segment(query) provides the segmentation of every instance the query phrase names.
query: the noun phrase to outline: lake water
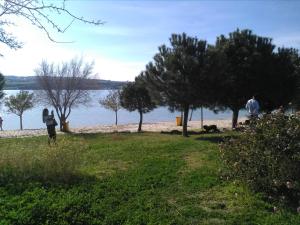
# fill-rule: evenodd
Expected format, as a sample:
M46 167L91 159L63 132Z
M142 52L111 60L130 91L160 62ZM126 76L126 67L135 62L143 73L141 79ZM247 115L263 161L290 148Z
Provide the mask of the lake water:
M73 109L68 119L71 128L86 126L101 125L112 125L115 121L115 116L114 112L104 108L98 103L99 99L105 97L109 91L105 90L98 90L96 91L90 91L90 93L92 100L89 107L81 106ZM32 109L24 112L23 117L23 129L32 129L45 128L45 124L42 123L41 117L44 106L37 106ZM144 114L144 122L174 121L176 116L180 116L180 112L171 113L166 107L159 107L148 113ZM1 113L3 120L3 129L8 130L12 130L19 129L19 117L14 114L7 113L7 110L2 103L1 109ZM129 112L122 108L118 113L118 124L139 123L139 116L138 112ZM228 119L232 117L231 111L228 111L216 114L212 111L207 109L203 109L204 119ZM193 114L192 120L200 120L200 110L195 110ZM20 92L17 90L5 90L6 96ZM244 111L240 112L240 116L246 115ZM48 106L49 111L53 109ZM58 122L57 114L55 116Z

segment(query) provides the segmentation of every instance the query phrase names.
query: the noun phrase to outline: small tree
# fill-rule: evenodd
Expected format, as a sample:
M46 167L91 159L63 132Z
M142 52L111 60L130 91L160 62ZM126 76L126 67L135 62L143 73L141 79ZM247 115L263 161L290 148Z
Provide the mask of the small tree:
M26 110L33 108L34 104L33 97L34 97L33 93L29 93L28 91L21 91L15 95L11 95L5 99L5 105L8 109L8 112L15 114L20 117L20 129L23 130L23 124L22 120L23 114Z
M107 96L103 99L100 99L99 102L103 107L109 110L111 110L115 112L115 125L117 125L118 121L118 111L121 107L120 96L120 91L118 90L111 90Z
M132 83L129 83L125 86L123 88L121 92L120 98L122 107L123 107L129 111L133 111L137 110L139 112L140 118L138 130L138 132L141 132L142 123L143 119L143 114L152 111L156 106L156 105L152 100L149 93L144 84L139 78L136 78L136 81Z
M46 62L47 61L42 62L39 68L35 71L37 78L37 80L42 89L39 94L40 101L44 102L46 104L53 106L55 109L60 121L60 130L63 131L63 125L66 121L70 114L73 108L79 105L87 105L90 100L89 92L86 86L88 78L92 74L93 65L92 63L83 65L82 59L72 59L71 61L55 66Z

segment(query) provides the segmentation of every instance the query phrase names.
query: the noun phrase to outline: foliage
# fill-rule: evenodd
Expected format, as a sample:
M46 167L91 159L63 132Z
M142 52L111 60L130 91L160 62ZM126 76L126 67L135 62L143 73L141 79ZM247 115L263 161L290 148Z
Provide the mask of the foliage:
M86 89L85 82L89 77L92 73L93 67L93 63L87 63L83 66L83 60L75 58L70 61L71 62L66 62L61 65L54 66L54 64L50 64L45 61L41 63L40 67L35 70L37 80L42 89L39 94L40 101L46 104L53 106L55 109L60 121L60 129L63 130L63 125L66 121L70 114L72 109L73 108L79 105L87 105L90 100L89 91Z
M239 110L245 107L246 101L254 95L258 95L258 100L263 110L270 111L282 105L285 106L292 100L295 93L296 85L299 74L296 73L296 68L299 64L299 57L297 52L292 49L279 48L277 53L274 46L271 38L263 37L253 34L251 30L237 30L229 34L229 38L222 35L218 37L216 43L214 51L212 55L212 59L219 62L218 66L213 73L215 96L217 105L230 108L233 112L232 126L235 127L237 124Z
M292 110L298 110L299 112L300 108L300 77L299 79L300 75L300 57L298 57L298 62L295 73L298 74L298 78L297 87L296 93L292 102L291 103Z
M49 175L50 179L37 179L33 169L23 170L23 177L28 179L1 179L0 188L1 205L0 210L0 224L29 224L33 225L38 224L125 224L135 225L146 224L175 224L179 225L192 224L226 224L230 225L239 224L243 225L256 224L299 225L300 216L282 207L279 213L273 213L273 205L265 201L258 195L253 194L245 185L219 179L219 170L221 166L218 156L218 140L222 140L225 135L214 135L192 136L188 139L175 135L166 135L150 133L136 134L117 134L90 134L73 136L69 135L59 136L56 148L48 148L46 137L40 137L16 139L1 139L0 154L5 159L5 154L14 154L18 165L27 163L22 158L29 159L28 169L37 157L38 161L46 152L54 155L66 150L68 155L75 151L72 157L65 157L59 163L75 165L72 173L71 179L62 179L64 172L63 168L56 172L56 176ZM56 167L52 166L48 168L55 171Z
M299 207L300 193L300 141L300 115L295 115L287 116L281 113L267 115L256 122L257 123L236 139L230 140L222 145L222 157L228 168L230 173L234 178L243 180L251 186L254 190L282 199L285 203L289 203L296 207Z
M22 117L24 112L34 107L34 95L33 93L29 93L29 91L21 91L15 95L12 95L6 98L5 101L5 105L8 109L8 112L18 115L20 119L20 127L21 131L23 128Z
M208 97L206 92L207 90L205 67L207 59L207 46L206 41L198 40L197 38L189 37L184 33L182 34L173 34L170 39L171 48L165 45L159 46L159 52L153 58L154 62L150 62L147 66L143 76L152 92L157 92L160 98L164 104L168 105L171 110L179 110L183 111L183 135L187 136L188 113L191 106L202 105L207 103L206 97Z
M236 127L237 123L238 115L239 110L245 107L246 101L258 92L257 88L261 82L262 77L265 76L269 68L267 66L273 64L269 62L271 61L273 51L275 47L272 43L272 39L255 35L251 30L241 30L237 29L237 30L229 34L229 38L222 35L217 38L215 49L219 52L215 60L222 60L222 64L221 64L218 72L214 74L217 81L216 84L217 100L218 104L230 108L233 112L233 116L232 127ZM263 85L268 85L264 81Z
M120 97L120 90L110 90L108 94L104 99L100 99L99 103L107 109L110 110L114 111L115 113L116 121L115 119L115 124L116 126L118 122L118 118L117 114L118 110L120 110L121 106Z
M262 79L260 83L260 91L259 93L262 104L262 110L269 112L281 106L287 108L297 94L297 88L299 87L300 77L300 59L299 55L298 50L290 48L279 48L277 52L273 56L273 60L271 68L268 74L264 77Z
M13 49L18 49L22 47L22 43L15 38L12 34L6 31L6 27L10 25L15 25L12 21L14 17L18 17L25 20L30 22L33 25L45 32L48 37L51 41L56 41L52 38L51 29L59 33L64 33L72 24L75 20L83 22L88 24L99 25L104 23L99 20L97 21L87 20L82 17L75 15L67 9L65 0L59 1L62 3L57 5L57 2L52 2L47 4L45 1L39 0L6 0L0 2L0 41L4 44ZM59 23L59 20L53 19L57 16L65 16L65 23Z
M138 130L140 133L143 119L143 114L152 111L156 106L149 93L149 92L145 86L145 84L139 76L133 83L128 83L127 85L123 86L120 97L121 105L121 106L129 111L133 111L137 110L139 112L140 118Z

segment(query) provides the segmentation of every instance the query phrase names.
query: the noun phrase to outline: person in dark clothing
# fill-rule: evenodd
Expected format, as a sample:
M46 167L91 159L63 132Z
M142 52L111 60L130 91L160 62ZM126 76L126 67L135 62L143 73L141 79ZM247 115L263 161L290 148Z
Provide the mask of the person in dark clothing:
M58 125L54 117L54 113L52 109L50 116L48 113L49 113L48 109L45 108L43 111L43 122L46 123L48 135L48 144L50 145L52 139L55 144L56 144L56 133L55 126L57 126Z

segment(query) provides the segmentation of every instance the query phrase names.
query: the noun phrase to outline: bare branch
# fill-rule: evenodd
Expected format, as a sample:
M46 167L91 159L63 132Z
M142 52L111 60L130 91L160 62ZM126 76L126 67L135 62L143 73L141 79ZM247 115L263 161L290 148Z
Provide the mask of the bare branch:
M22 47L22 43L16 40L11 34L7 33L3 27L5 25L12 24L7 21L1 19L1 17L6 16L15 16L23 18L29 21L35 26L42 30L47 36L51 41L61 43L71 43L69 42L64 42L55 40L52 36L48 25L51 25L52 29L59 33L65 33L70 27L74 21L80 21L87 24L99 26L104 24L104 22L100 20L89 20L78 16L69 11L66 7L66 1L62 0L62 5L60 6L52 4L45 4L43 0L4 0L0 2L0 41L8 46L13 49L17 49ZM65 25L59 24L55 18L56 15L62 16L64 15L70 18L70 22Z
M93 64L88 64L83 65L82 59L74 59L69 62L61 65L57 65L55 68L53 64L49 64L46 62L42 62L39 68L35 71L37 79L43 90L43 102L46 102L54 107L60 120L61 126L66 121L70 114L72 109L73 108L81 104L86 105L90 101L90 97L88 91L85 87L86 87L86 81L89 77L92 72Z

